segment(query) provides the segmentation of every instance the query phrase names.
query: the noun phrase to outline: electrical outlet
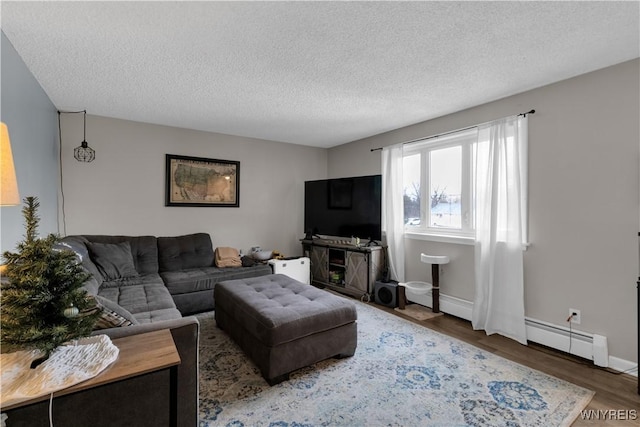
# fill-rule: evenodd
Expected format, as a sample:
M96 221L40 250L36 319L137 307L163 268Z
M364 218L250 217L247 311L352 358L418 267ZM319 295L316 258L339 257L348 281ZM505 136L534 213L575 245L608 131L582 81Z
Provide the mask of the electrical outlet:
M571 308L569 310L570 322L576 324L580 324L581 322L581 314L580 310L579 310Z

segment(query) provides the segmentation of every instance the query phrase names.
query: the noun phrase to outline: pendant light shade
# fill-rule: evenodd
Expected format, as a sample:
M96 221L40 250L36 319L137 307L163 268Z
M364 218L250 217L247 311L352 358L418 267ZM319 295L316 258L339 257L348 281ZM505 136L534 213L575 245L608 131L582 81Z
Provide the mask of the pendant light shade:
M80 146L74 149L74 157L77 161L86 162L92 162L95 158L95 150L89 147L86 138L86 109L84 112L84 137L82 142Z
M12 206L19 205L20 201L11 147L7 125L0 122L0 180L0 206Z

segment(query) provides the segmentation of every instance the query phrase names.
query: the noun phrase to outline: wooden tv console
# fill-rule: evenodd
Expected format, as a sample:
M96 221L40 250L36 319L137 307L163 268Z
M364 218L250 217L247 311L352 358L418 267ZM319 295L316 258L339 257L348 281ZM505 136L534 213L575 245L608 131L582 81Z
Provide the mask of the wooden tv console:
M375 282L381 279L384 265L384 248L380 246L359 246L350 244L348 240L302 239L303 255L310 258L311 266L311 283L318 287L324 287L368 301L373 295Z

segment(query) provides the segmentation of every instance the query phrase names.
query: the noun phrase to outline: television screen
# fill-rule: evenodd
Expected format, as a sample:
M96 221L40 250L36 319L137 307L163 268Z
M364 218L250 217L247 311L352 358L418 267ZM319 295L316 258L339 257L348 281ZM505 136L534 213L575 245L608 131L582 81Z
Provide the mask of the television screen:
M310 181L305 181L305 207L304 222L305 232L320 235L324 235L348 238L352 237L358 237L362 240L381 240L381 175Z

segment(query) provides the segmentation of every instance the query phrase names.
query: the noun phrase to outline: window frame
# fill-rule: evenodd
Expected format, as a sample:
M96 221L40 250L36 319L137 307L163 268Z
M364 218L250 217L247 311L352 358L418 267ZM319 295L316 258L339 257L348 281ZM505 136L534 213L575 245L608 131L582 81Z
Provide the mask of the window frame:
M456 132L435 138L429 138L411 143L403 147L403 157L420 154L420 226L404 224L405 235L409 237L439 241L450 241L460 243L472 243L475 238L475 221L472 196L472 187L473 183L472 170L473 145L477 142L478 128L474 128ZM430 191L431 187L430 176L431 169L430 160L432 151L461 146L461 228L439 227L430 226L431 209L430 202L431 198Z

